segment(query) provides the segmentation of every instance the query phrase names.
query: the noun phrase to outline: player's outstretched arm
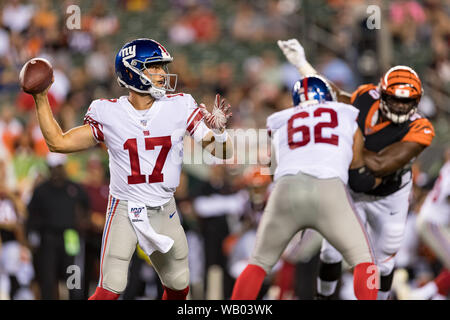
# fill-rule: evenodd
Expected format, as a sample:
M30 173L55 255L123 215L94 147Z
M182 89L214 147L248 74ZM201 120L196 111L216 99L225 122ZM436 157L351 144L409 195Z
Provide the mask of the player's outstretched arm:
M204 117L204 123L212 130L206 134L202 141L202 148L211 153L212 155L221 159L228 159L232 157L233 153L233 145L230 137L226 131L226 125L228 120L232 114L230 111L231 106L217 93L215 100L215 104L211 113L207 110L204 104L199 105L201 111Z
M48 99L47 93L50 87L50 85L45 91L33 95L35 102L38 121L42 132L50 151L61 153L69 153L84 150L97 144L89 125L85 125L74 128L65 133L63 133L59 125L53 116Z
M302 76L316 75L318 73L310 64L306 59L304 49L297 39L290 39L285 41L279 40L276 42L286 57L288 61L296 67ZM344 103L350 104L351 94L347 92L342 90L335 85L331 81L327 80L330 84L336 93L338 101Z
M377 153L366 149L364 149L364 160L368 168L378 177L382 177L393 173L404 166L417 156L424 150L426 146L416 142L404 141L399 141L386 147Z

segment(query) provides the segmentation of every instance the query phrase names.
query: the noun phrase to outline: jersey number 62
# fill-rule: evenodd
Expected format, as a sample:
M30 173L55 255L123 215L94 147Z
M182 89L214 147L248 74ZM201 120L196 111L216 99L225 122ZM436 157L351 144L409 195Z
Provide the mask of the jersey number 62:
M310 142L311 138L311 128L305 125L294 127L294 120L300 118L309 118L309 113L305 112L301 112L292 116L288 121L287 132L288 130L288 144L291 149L295 149L306 145ZM330 114L330 122L320 122L316 124L313 128L314 132L314 143L325 143L338 146L339 141L339 137L333 133L330 137L323 137L322 132L322 128L334 128L338 126L338 119L336 111L332 109L328 108L319 108L313 112L313 117L321 117L325 113ZM298 132L302 132L302 139L299 141L294 141L293 135Z

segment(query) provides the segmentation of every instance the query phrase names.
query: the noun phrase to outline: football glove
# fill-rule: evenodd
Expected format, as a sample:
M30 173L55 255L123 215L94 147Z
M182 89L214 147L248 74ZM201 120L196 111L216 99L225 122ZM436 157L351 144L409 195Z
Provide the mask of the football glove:
M225 99L218 94L216 94L214 107L211 113L207 110L205 105L203 103L199 105L200 111L204 117L205 124L216 133L220 133L224 131L226 127L227 120L233 115L229 110L231 106L227 103Z
M304 49L297 39L290 39L285 41L281 40L278 40L277 43L278 45L289 62L298 68L302 67L307 61L305 55Z

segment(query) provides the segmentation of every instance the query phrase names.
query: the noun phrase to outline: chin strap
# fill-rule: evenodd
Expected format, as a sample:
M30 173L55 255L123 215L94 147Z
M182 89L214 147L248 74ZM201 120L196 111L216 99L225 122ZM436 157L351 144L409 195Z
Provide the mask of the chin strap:
M139 93L149 94L154 98L157 100L163 98L166 92L166 90L156 88L152 86L146 91L144 90L135 89L137 88L128 85L123 81L119 78L117 78L117 80L120 86L127 88L127 89L135 91Z

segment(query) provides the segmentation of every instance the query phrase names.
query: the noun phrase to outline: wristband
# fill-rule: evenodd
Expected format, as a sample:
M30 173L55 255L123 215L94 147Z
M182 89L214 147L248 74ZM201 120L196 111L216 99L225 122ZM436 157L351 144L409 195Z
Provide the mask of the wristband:
M224 132L219 134L216 134L213 130L213 134L216 142L223 143L227 141L228 135L227 131L225 129Z

